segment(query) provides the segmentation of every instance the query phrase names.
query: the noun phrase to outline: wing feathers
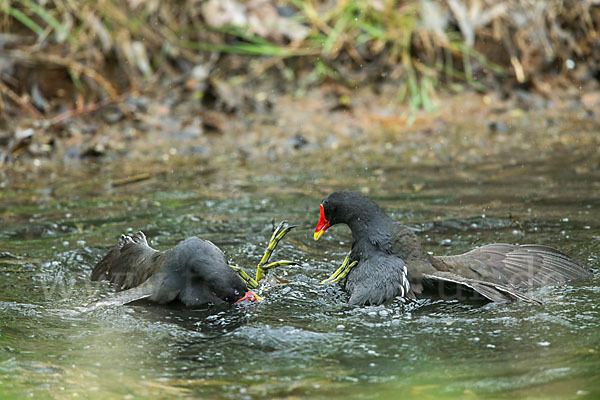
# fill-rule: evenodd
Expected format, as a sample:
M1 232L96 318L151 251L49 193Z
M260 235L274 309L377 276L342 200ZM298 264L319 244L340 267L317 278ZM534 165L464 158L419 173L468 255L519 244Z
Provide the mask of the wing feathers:
M588 277L590 273L587 269L558 250L542 245L521 245L494 244L481 247L460 255L435 257L436 261L441 261L447 270L464 279L473 279L491 284L504 285L511 288L524 288L537 287L550 284L559 284L568 280Z
M141 231L131 236L121 235L119 241L100 262L94 267L91 277L92 280L107 280L118 285L121 290L131 288L139 285L148 279L155 271L158 264L157 262L163 254L151 248L147 243L145 235Z
M540 301L532 297L520 293L512 288L506 286L483 281L465 278L449 272L440 271L432 274L427 274L423 277L431 282L446 283L450 283L459 286L463 286L471 289L488 299L488 300L498 302L498 301L521 300L532 303L538 304L542 304Z

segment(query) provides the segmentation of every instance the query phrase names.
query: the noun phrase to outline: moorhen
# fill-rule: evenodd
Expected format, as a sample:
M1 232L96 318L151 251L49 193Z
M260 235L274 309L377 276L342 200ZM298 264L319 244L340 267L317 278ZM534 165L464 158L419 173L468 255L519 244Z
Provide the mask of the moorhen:
M119 293L108 301L103 301L102 304L120 305L145 298L161 304L177 301L188 307L231 304L243 300L258 301L259 297L247 289L257 289L258 283L265 275L265 271L276 266L297 264L290 261L281 261L268 263L271 255L277 244L293 227L283 221L273 232L264 255L257 267L256 279L251 278L241 268L229 266L222 251L211 242L197 237L191 237L181 242L172 249L165 251L158 251L150 247L143 232L138 232L130 236L122 235L117 243L93 269L91 280L107 280L118 285Z
M391 301L398 296L415 299L429 297L452 297L462 299L479 299L487 301L503 301L520 299L536 303L541 302L517 290L558 283L590 276L590 272L581 265L558 250L541 245L488 244L461 255L447 256L432 256L423 249L418 238L412 230L391 218L375 203L363 195L348 191L339 191L331 194L320 203L320 219L314 233L314 239L318 240L329 227L341 223L348 225L352 232L352 248L342 265L333 275L321 283L337 282L345 278L345 289L350 296L349 302L354 305L377 305Z

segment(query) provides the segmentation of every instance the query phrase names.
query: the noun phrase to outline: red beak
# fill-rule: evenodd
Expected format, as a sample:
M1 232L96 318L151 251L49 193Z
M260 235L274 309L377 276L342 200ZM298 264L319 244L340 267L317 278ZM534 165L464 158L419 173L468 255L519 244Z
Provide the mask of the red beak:
M322 204L320 204L320 218L314 233L314 239L315 241L319 239L324 232L329 228L330 224L330 223L325 217L324 208Z
M235 302L235 303L244 302L242 301L255 302L261 302L262 300L262 298L251 291L247 291L244 296Z

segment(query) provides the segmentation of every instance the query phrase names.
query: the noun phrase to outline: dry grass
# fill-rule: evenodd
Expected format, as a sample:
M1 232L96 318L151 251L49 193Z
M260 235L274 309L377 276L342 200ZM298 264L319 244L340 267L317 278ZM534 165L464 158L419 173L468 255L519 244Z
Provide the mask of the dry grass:
M546 74L571 76L582 79L598 78L600 67L600 0L448 0L444 1L344 0L290 0L286 1L254 0L238 3L233 0L141 1L137 0L117 1L49 0L39 3L33 0L0 0L2 30L0 60L2 113L8 103L36 118L55 113L52 99L71 108L82 108L84 104L117 99L123 92L165 80L178 80L183 76L201 80L214 76L237 76L243 81L275 71L295 85L316 84L330 78L352 86L381 81L397 83L399 99L408 101L413 108L432 108L432 98L441 83L461 82L482 89L488 84L509 78L517 83L531 82L543 92Z

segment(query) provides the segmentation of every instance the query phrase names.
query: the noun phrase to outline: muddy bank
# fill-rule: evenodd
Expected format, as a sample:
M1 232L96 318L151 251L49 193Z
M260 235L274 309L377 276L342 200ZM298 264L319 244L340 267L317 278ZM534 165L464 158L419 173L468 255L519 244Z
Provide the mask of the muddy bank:
M108 105L96 111L58 121L37 121L19 120L5 121L1 144L2 163L1 186L8 187L22 174L47 175L60 168L75 169L88 164L97 166L120 165L122 184L145 179L156 170L168 169L182 159L194 158L209 168L221 168L231 164L239 166L288 162L333 168L341 163L364 163L382 157L395 157L400 164L444 165L450 163L475 163L510 158L525 153L535 158L551 157L555 151L578 153L586 165L578 168L585 170L597 168L597 150L600 140L600 90L596 84L563 90L549 98L519 90L506 95L496 92L481 94L470 91L439 95L435 113L414 112L394 100L394 87L376 94L368 88L351 91L337 85L323 86L298 96L274 94L266 91L240 92L238 108L220 112L206 110L184 90L176 88L163 92L130 94L120 105Z
M390 153L417 162L456 162L472 158L479 159L525 147L545 149L558 143L585 148L597 139L594 134L582 140L580 131L573 137L560 129L561 121L572 121L586 131L594 131L598 113L600 92L597 30L600 23L600 6L589 2L554 0L545 7L532 7L529 1L497 2L426 1L388 2L282 2L274 0L244 2L229 0L184 3L179 2L103 4L53 2L6 4L0 60L0 164L3 170L55 168L52 164L65 165L144 159L165 163L177 157L196 157L216 163L273 161L326 152L330 160L351 149L353 157L378 157Z

